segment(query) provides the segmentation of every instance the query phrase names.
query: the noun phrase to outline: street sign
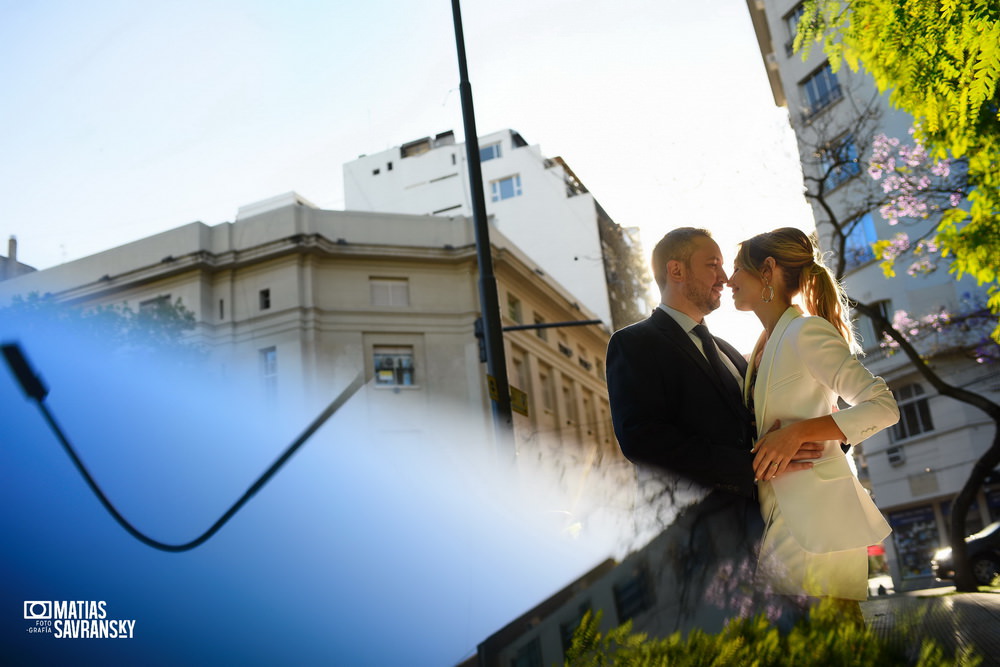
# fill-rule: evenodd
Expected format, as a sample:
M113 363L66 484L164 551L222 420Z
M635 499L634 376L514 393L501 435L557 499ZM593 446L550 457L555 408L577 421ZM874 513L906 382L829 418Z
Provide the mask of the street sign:
M528 417L528 397L526 393L510 385L511 406L512 410Z

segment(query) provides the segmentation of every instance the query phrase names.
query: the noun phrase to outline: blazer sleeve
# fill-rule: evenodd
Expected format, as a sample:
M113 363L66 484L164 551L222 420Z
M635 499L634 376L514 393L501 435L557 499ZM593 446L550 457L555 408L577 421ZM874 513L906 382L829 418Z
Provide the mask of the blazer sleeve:
M740 446L737 435L733 435L731 444L709 434L708 420L720 420L718 401L705 405L697 412L693 404L702 402L690 385L692 372L677 360L678 353L657 355L642 335L623 330L612 336L607 353L607 373L609 397L615 433L624 456L633 462L660 467L682 475L704 485L751 498L755 497L750 445ZM705 398L705 404L714 399Z
M882 378L874 376L852 355L845 340L829 322L820 317L801 318L803 323L796 339L797 353L808 371L814 378L844 400L850 407L832 413L832 417L846 437L848 443L854 445L897 422L899 418L898 406L891 392Z

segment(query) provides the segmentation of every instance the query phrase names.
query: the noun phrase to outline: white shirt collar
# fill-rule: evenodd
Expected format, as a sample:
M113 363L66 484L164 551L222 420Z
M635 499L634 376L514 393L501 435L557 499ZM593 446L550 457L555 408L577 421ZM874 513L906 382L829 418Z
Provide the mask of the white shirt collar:
M694 327L700 323L684 313L678 310L661 303L659 304L659 308L672 317L677 324L686 332L690 333Z

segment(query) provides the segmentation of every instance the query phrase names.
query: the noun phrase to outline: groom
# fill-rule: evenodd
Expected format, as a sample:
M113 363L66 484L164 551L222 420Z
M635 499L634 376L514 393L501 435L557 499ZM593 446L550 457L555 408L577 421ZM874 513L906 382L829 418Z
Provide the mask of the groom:
M665 495L673 501L670 510L682 510L657 540L665 544L665 566L658 569L659 590L667 590L669 600L658 599L667 613L653 614L664 627L635 628L655 633L698 627L707 631L719 631L727 617L750 611L749 584L756 561L755 549L763 528L756 496L751 449L757 437L752 415L743 402L742 386L747 364L734 347L707 332L703 317L718 308L728 279L720 249L707 230L687 227L672 230L657 244L652 253L653 275L661 294L661 303L649 318L620 330L611 337L607 354L607 380L614 430L624 456L637 465L640 482L640 511L663 505ZM818 458L819 445L806 444L787 471L801 470L813 465L805 459ZM686 498L690 505L678 507L677 498Z

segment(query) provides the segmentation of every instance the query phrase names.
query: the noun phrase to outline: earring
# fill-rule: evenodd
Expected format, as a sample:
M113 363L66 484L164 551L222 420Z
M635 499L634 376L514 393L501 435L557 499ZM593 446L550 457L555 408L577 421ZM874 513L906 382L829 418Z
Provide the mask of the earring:
M773 300L774 296L774 290L773 286L769 284L765 284L764 288L762 289L761 300L765 303L769 303Z

